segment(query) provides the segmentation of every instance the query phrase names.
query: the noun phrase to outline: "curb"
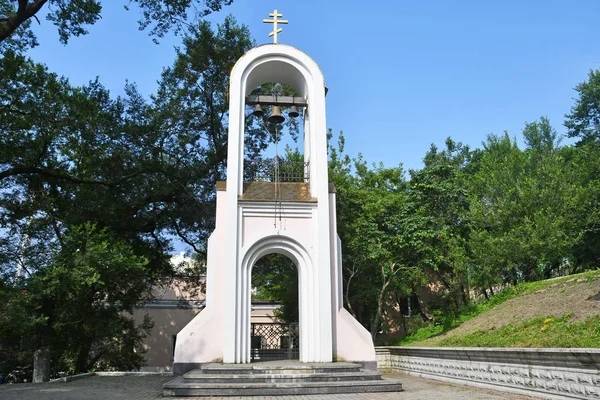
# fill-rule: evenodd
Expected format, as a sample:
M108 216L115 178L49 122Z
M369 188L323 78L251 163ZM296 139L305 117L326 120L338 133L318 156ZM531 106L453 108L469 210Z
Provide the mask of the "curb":
M51 380L50 379L50 383L70 382L76 380L96 376L118 377L125 376L167 376L171 377L173 376L172 372L148 372L126 371L110 371L108 372L92 372L69 376L67 376Z
M152 372L132 371L109 371L105 372L94 372L98 376L110 376L114 377L123 376L173 376L173 372Z
M94 372L89 372L91 373L86 373L75 375L70 376L66 376L61 378L54 379L50 381L51 383L62 382L68 382L85 378L90 377L96 375L96 373Z

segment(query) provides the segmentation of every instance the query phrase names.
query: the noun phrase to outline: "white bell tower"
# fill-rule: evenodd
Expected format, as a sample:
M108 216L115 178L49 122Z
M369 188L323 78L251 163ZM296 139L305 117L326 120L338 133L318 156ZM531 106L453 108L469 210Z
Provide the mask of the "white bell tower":
M296 264L299 276L299 298L300 362L329 362L337 360L360 362L368 368L376 368L375 352L370 335L343 307L342 290L341 249L336 227L335 190L328 182L325 99L326 89L323 75L319 67L308 55L290 45L266 44L252 49L239 59L231 72L228 147L227 181L217 183L217 207L216 228L208 241L208 266L206 307L177 335L174 370L177 375L208 362L250 363L250 348L251 276L254 263L268 253L283 253ZM291 101L304 107L304 159L307 170L305 182L244 182L244 141L246 105L257 101L248 95L255 87L268 82L278 82L293 88L298 95ZM286 106L285 99L276 100L280 106Z
M307 362L332 362L332 307L331 282L330 216L325 113L325 88L322 73L312 59L293 47L279 44L261 46L251 50L236 63L231 75L227 191L228 220L226 227L230 241L226 264L228 275L236 278L227 282L229 286L225 291L231 293L241 288L241 296L230 296L225 299L225 314L231 313L230 328L225 333L226 343L223 356L223 362L249 362L249 291L251 263L268 252L281 252L294 260L299 271L300 360ZM304 128L304 155L309 171L309 184L291 183L288 188L277 187L282 196L278 211L283 218L274 216L278 205L273 201L258 201L257 197L245 196L243 179L245 98L254 88L266 82L280 82L292 88L306 101Z

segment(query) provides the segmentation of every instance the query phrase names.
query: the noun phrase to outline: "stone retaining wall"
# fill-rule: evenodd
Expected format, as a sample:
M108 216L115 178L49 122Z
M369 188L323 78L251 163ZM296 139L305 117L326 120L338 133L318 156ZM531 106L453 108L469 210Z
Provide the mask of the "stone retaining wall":
M430 348L408 347L376 347L378 368L382 370L400 370L407 373L433 379L550 399L600 399L600 349L573 349L487 348Z

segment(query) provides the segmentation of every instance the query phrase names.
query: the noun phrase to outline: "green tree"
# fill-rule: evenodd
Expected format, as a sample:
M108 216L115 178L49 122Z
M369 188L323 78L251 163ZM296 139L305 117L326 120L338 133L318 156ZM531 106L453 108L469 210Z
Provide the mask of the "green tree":
M582 188L579 177L581 166L573 162L574 149L560 146L560 138L546 117L541 117L538 121L527 123L523 131L526 144L527 179L526 184L528 207L530 207L531 220L535 228L531 235L530 244L533 255L537 261L538 271L543 278L549 278L558 274L569 273L574 271L561 271L565 260L571 258L574 244L577 238L578 213L581 209Z
M572 211L573 221L576 225L575 232L576 238L573 250L573 259L574 267L583 270L590 268L600 268L600 231L600 146L590 143L576 147L571 161L577 175L574 180L578 185L578 191L576 195L576 208Z
M130 246L110 236L106 230L99 230L90 223L80 227L75 227L62 237L63 245L52 254L48 255L48 267L34 271L29 270L18 277L1 294L5 303L5 310L0 317L0 336L3 352L8 352L12 363L29 363L36 349L48 349L57 366L76 372L85 372L94 367L104 366L120 369L136 369L143 365L143 353L142 340L153 324L147 319L139 325L125 313L131 313L139 300L150 296L151 283L155 281L147 259L136 255Z
M255 45L246 25L238 25L234 17L229 16L214 30L206 20L188 31L184 37L182 48L177 49L176 59L172 66L164 69L156 96L152 96L156 141L169 148L167 154L183 166L185 171L193 171L198 183L196 197L204 202L204 212L183 203L177 205L180 211L179 218L173 224L174 229L171 233L180 237L197 252L204 252L203 243L214 228L214 186L216 182L225 179L227 154L228 116L229 109L228 96L230 72L238 59ZM261 157L263 152L274 139L272 134L276 129L266 121L267 115L260 118L250 114L246 119L246 130L244 138L246 165ZM282 128L295 132L298 123L289 118ZM272 85L266 84L264 90L271 90ZM285 94L288 89L281 88Z
M471 241L477 265L474 275L480 290L502 283L515 283L525 280L530 281L553 276L561 273L565 259L570 257L577 236L576 221L580 204L581 187L571 149L559 147L558 135L545 117L538 121L526 124L523 134L527 148L521 151L506 133L503 137L489 136L481 155L479 169L471 178L471 200L474 222L474 229Z
M135 85L127 84L125 97L113 98L97 80L81 87L73 87L66 79L49 72L46 68L9 49L0 61L0 222L0 261L3 295L13 304L25 283L30 299L51 299L54 295L44 297L44 285L34 285L59 266L62 271L77 271L79 266L65 261L77 255L70 244L79 227L93 225L113 247L128 246L134 256L144 260L144 279L133 278L142 286L127 290L140 301L150 287L173 278L175 272L169 262L172 236L178 236L197 250L200 259L204 258L205 240L214 227L214 183L218 178L215 167L224 165L225 154L210 141L192 138L207 127L190 132L175 125L187 118L185 105L178 110L158 97L150 104L137 91ZM95 361L97 366L125 368L125 354L129 354L129 368L137 363L132 352L145 328L138 329L114 313L102 314L86 297L91 291L68 289L80 285L78 280L55 279L57 293L62 291L74 294L69 300L82 306L74 316L57 311L53 301L47 301L48 310L38 311L32 302L21 302L14 310L23 310L19 318L47 321L46 316L52 315L52 333L63 323L70 323L86 312L103 316L96 325L80 324L71 330L71 348L59 343L53 333L51 345L55 361L70 358L68 364L78 371L90 367L103 339L108 346L117 329L125 333L119 336L130 343L119 347L124 353L109 352ZM240 54L207 52L196 54L195 63L212 66L206 81L196 82L221 99L225 99L226 81L231 64ZM225 44L232 43L228 51L235 52L236 43L249 43L248 31L231 25L221 30ZM115 286L94 284L95 297L103 299L111 298ZM84 257L92 281L105 265ZM36 345L47 346L40 338L46 337L36 330ZM8 334L2 337L2 346L15 338ZM222 124L214 112L208 120ZM219 125L219 135L225 129Z
M588 81L581 83L574 88L578 94L575 104L571 109L570 113L565 115L566 119L564 123L568 131L568 137L578 137L581 142L598 142L600 139L600 70L590 70L588 77Z
M411 294L412 288L421 285L423 280L422 271L415 258L421 243L417 238L422 218L414 214L415 204L410 201L402 167L386 168L380 164L368 165L361 156L353 160L343 154L344 138L340 133L338 146L329 146L329 177L336 187L338 233L342 242L342 262L344 277L344 300L351 313L365 326L370 330L373 340L377 337L384 319L385 305L393 291L402 291L404 295ZM329 136L330 142L332 136L330 131Z
M98 0L0 0L0 43L10 38L14 34L21 35L26 34L31 36L31 18L35 18L40 23L38 15L47 10L46 19L56 25L61 43L66 44L70 37L87 34L87 26L92 25L102 17L102 2ZM187 26L190 18L190 9L194 9L192 21L195 17L203 17L215 11L219 11L222 7L231 4L234 0L209 0L205 1L189 0L138 0L126 2L124 9L128 9L133 2L140 9L142 16L139 22L140 29L150 28L150 34L157 37L162 37L173 29L177 33ZM29 42L30 46L36 42Z
M238 59L255 44L246 25L238 25L232 16L228 16L223 23L218 25L216 31L212 30L210 23L203 21L196 27L190 29L183 39L183 48L178 48L175 63L163 71L157 94L154 98L162 130L184 137L187 143L195 143L197 152L187 156L201 158L210 169L205 174L213 183L224 178L227 154L227 121L229 108L228 99L229 73ZM262 137L257 141L259 149L266 139Z
M578 169L578 181L582 190L579 197L579 212L575 217L579 224L578 237L574 249L574 263L584 268L591 267L597 269L600 265L600 250L597 244L600 240L600 110L600 70L591 70L588 75L588 80L579 84L575 89L578 94L570 113L566 115L565 125L568 130L568 136L580 138L571 161Z
M113 100L97 81L80 88L70 86L67 80L48 72L46 68L18 55L7 53L0 61L0 111L2 118L0 141L0 246L3 287L15 311L7 315L18 316L7 322L7 326L20 332L19 337L33 346L50 349L56 362L68 353L73 355L72 369L79 371L90 366L90 352L97 350L103 355L96 360L103 363L110 358L115 365L122 365L126 353L134 366L139 364L131 346L122 347L124 354L115 359L116 353L102 350L101 341L116 345L124 336L115 332L127 332L134 345L139 331L130 321L122 318L120 312L132 306L132 299L127 303L117 296L119 291L138 298L154 284L173 273L166 254L170 246L165 234L168 205L177 202L177 198L165 196L162 174L175 167L163 162L139 129L149 108L140 104L134 88L128 87L129 98ZM92 290L84 290L85 279L76 279L84 265L75 265L65 260L77 259L75 249L69 244L78 228L90 221L108 236L102 240L118 251L126 245L140 260L143 256L146 278L135 277L136 289L91 283ZM109 274L119 277L118 270L125 274L127 266L117 257L113 262L107 255L106 262L114 265ZM86 257L86 274L103 276L104 264L94 264ZM82 313L80 306L96 318L87 323L65 313L69 311ZM108 308L92 309L99 302L112 302L115 295L123 308L116 310ZM185 183L175 171L168 179L180 194ZM28 326L17 321L31 321L32 331L21 331ZM62 324L70 328L63 335L57 333ZM56 338L70 338L70 348ZM15 338L1 337L3 347ZM88 300L93 291L96 303Z
M523 174L522 151L518 148L515 142L506 134L502 136L489 135L479 158L477 172L471 176L470 187L470 199L473 228L470 242L475 262L475 267L472 273L474 285L487 296L486 290L511 279L516 280L517 271L510 261L510 257L513 253L517 258L525 253L521 247L527 244L516 237L510 230L521 228L517 217L511 214L510 210L518 210L521 199L519 184Z
M424 169L410 171L411 177L409 185L409 199L415 208L413 215L421 218L418 235L415 242L419 243L419 251L415 260L433 281L442 283L445 289L445 303L454 305L454 310L470 302L470 290L469 273L470 261L468 243L470 231L470 218L466 176L471 154L469 148L448 138L445 150L439 151L433 144L424 158Z
M237 23L231 15L214 30L205 20L184 35L182 48L178 49L174 64L164 69L156 96L152 96L153 104L156 141L169 148L167 154L175 160L182 170L193 171L197 184L197 191L194 196L203 202L202 218L198 218L198 210L183 203L178 205L180 215L173 225L175 229L172 233L180 237L197 252L204 252L204 242L214 227L215 182L225 179L227 152L228 116L229 107L228 100L229 74L236 61L254 45L248 27ZM270 139L266 131L257 129L246 136L245 141L248 154L255 156L265 149Z
M299 322L298 272L295 263L285 256L278 254L269 254L259 259L253 268L252 273L252 284L255 291L252 299L261 300L276 301L281 303L280 308L275 312L275 316L282 321L289 323L295 323Z

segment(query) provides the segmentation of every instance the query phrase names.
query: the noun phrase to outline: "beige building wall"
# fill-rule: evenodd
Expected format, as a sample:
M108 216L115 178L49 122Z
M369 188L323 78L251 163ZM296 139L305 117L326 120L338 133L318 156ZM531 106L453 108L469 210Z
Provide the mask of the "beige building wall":
M145 371L171 371L173 363L173 354L176 336L182 328L186 326L196 315L204 309L205 303L205 288L206 276L194 277L195 281L174 281L167 285L155 288L153 292L154 300L141 305L133 312L133 317L137 323L143 322L144 316L148 315L154 323L153 331L144 339L146 366L141 369ZM252 301L251 323L270 323L279 322L273 313L279 306L278 302L260 301ZM172 263L176 265L190 261L181 254L172 258Z
M279 308L279 304L275 302L263 301L252 301L251 319L251 323L275 323L280 322L274 315L274 311Z
M178 333L201 309L196 308L182 309L173 304L172 306L158 307L154 306L138 308L134 314L135 321L142 322L145 314L152 318L154 326L150 334L144 341L146 364L141 370L150 371L170 371L172 367L174 339Z
M141 369L144 371L172 371L174 341L178 332L185 326L195 317L197 313L202 311L202 307L179 308L176 302L168 302L154 302L139 308L134 312L134 317L137 322L141 323L145 315L150 316L155 324L150 334L144 341L144 347L147 351L145 355L147 365ZM251 323L274 323L279 322L273 314L278 305L271 303L253 304L251 318Z

